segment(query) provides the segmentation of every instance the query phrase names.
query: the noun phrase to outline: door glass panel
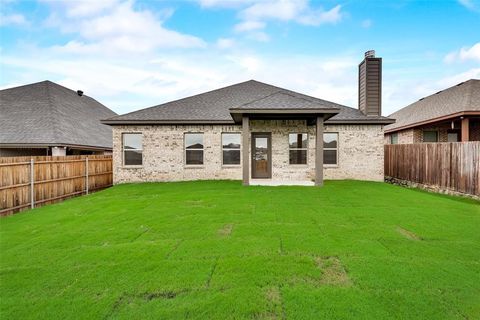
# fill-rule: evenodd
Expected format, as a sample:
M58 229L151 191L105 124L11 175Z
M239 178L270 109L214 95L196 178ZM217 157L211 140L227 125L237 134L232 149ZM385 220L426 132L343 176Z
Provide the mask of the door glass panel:
M254 153L253 157L254 171L256 177L268 177L269 168L269 152L268 148L269 146L268 137L254 137Z
M268 139L266 138L260 137L262 138L255 138L255 160L268 160Z

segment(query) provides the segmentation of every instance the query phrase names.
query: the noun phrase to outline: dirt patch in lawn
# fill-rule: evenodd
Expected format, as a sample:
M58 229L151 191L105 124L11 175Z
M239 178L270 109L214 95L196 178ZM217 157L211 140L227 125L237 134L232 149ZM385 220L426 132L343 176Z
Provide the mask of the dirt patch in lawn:
M281 294L279 286L269 287L265 288L265 296L267 303L268 311L263 312L255 315L254 318L257 319L284 319L285 317L284 308Z
M419 241L423 240L421 237L414 233L408 230L401 227L397 227L397 230L401 235L410 240Z
M278 287L268 287L265 294L268 301L272 302L274 304L280 304L281 302L281 295L280 291Z
M222 227L222 228L218 230L218 235L223 236L221 237L226 237L230 236L233 230L233 224L227 224Z
M339 259L336 257L318 257L315 259L316 265L322 270L322 275L319 282L323 285L348 286L352 286L352 282L348 275L346 270Z

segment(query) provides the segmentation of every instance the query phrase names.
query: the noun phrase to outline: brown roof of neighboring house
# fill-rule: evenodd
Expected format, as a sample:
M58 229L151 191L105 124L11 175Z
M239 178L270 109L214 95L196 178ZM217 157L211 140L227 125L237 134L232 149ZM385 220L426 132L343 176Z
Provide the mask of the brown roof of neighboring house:
M470 113L476 113L480 114L480 80L476 79L471 79L421 99L388 116L396 121L395 123L385 126L385 131L390 132L408 128L427 123L431 121L435 121L447 118L451 116L459 116Z
M312 110L330 112L337 113L325 123L376 123L383 124L392 122L392 120L381 116L366 116L359 110L278 87L253 80L244 82L207 92L121 115L104 120L103 123L113 125L117 124L158 123L234 123L231 113L232 110L247 110L251 109L274 110L280 109L291 110Z
M41 146L58 145L91 147L102 149L112 149L112 131L110 127L101 123L100 120L116 115L116 113L94 99L85 95L80 96L77 92L49 81L40 82L2 90L0 90L0 145L14 146L18 145Z

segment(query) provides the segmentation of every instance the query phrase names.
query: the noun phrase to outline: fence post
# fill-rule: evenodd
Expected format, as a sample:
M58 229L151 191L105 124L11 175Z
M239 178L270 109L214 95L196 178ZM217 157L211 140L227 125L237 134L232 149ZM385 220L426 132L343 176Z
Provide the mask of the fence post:
M30 163L30 192L31 208L33 209L35 205L34 200L35 202L34 195L34 160L35 159L31 158Z
M86 169L86 193L88 196L89 192L89 165L88 156L86 156L86 163L85 161Z

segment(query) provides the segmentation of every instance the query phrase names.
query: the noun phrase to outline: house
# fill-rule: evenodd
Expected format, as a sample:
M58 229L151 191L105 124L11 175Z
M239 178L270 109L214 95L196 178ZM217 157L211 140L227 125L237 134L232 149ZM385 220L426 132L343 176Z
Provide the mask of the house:
M111 118L102 122L113 126L113 149L114 183L153 181L168 181L210 179L242 179L244 184L323 184L323 179L358 179L383 181L383 126L394 121L381 115L381 58L374 57L374 51L369 51L359 66L359 110L271 85L252 80Z
M101 123L100 120L117 115L115 113L94 99L85 95L80 91L74 91L49 81L40 82L12 88L0 90L0 156L26 156L49 155L60 156L64 155L93 154L111 153L112 147L112 131L110 127Z
M396 122L385 127L385 143L390 144L406 144L426 142L447 142L470 141L480 141L480 80L472 79L421 99L409 105L390 115L389 117L394 118Z

